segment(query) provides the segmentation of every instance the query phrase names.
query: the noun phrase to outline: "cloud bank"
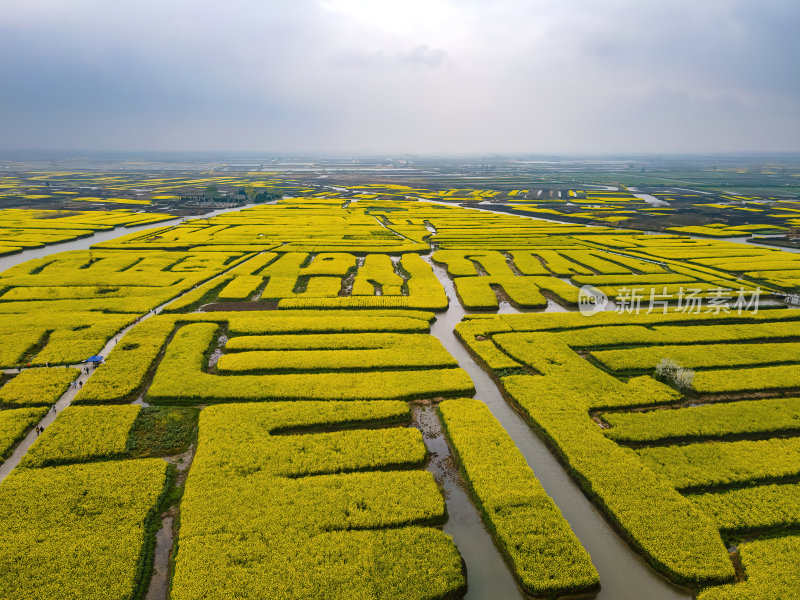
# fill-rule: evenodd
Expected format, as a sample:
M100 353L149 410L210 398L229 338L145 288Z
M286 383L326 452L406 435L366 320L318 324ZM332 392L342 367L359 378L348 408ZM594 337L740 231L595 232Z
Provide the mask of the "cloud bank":
M800 20L800 4L793 0L721 0L653 2L637 0L380 0L206 1L196 0L71 0L30 0L0 4L0 149L177 150L449 153L453 152L667 152L800 151L800 39L795 30Z

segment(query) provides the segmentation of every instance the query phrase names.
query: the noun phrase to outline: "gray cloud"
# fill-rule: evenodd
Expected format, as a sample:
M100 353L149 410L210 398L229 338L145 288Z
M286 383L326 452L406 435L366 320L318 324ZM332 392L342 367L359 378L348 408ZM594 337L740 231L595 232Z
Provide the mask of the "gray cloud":
M433 49L424 44L419 44L404 51L400 51L390 54L382 50L369 53L361 52L349 52L334 56L331 60L331 65L335 67L349 67L370 69L374 68L393 69L407 67L416 67L439 68L444 64L447 58L447 53L441 49Z
M669 3L614 0L599 3L586 0L318 0L271 1L231 0L223 4L188 0L158 1L30 0L0 6L0 147L66 149L483 152L582 152L800 150L800 72L794 64L800 45L793 29L800 20L800 5L792 0L673 0Z

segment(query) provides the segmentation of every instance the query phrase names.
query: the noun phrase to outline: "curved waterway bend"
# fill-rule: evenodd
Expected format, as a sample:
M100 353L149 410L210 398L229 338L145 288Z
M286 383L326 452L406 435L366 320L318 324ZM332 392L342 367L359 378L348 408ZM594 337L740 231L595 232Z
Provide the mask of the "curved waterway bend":
M687 591L674 586L653 570L620 536L607 522L599 510L586 498L581 490L541 439L535 435L520 415L509 406L493 379L481 368L454 334L454 328L467 313L457 299L453 283L444 268L431 261L429 257L423 257L432 265L437 276L444 286L450 301L448 311L438 314L431 331L457 360L459 364L471 377L475 385L477 398L486 403L511 437L548 493L555 502L588 552L600 576L601 590L596 597L601 600L689 600L694 596ZM504 597L483 582L467 597L471 600L493 600ZM469 585L473 583L468 569Z

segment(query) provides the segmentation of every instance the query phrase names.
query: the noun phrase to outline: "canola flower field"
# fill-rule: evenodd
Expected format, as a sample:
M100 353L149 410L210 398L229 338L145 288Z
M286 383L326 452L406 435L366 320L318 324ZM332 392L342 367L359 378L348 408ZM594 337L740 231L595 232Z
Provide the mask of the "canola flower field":
M429 466L430 453L412 416L413 403L434 404L458 473L500 555L524 594L548 598L596 594L604 584L591 556L493 412L476 394L473 379L431 331L432 322L456 302L467 313L454 332L611 525L656 573L701 599L792 598L800 595L800 352L800 312L783 307L779 298L800 286L800 259L786 252L710 239L545 221L410 199L398 201L361 187L344 199L329 191L135 232L84 249L28 260L0 273L0 369L0 460L16 465L0 485L0 586L6 599L137 599L145 597L153 570L155 535L164 512L173 516L167 595L174 600L233 598L450 599L463 598L471 581L458 544L446 532L448 499ZM113 210L65 218L63 234L102 229L133 213ZM27 248L22 223L62 221L19 209L8 215L15 227L0 230L0 246ZM618 308L589 315L578 311L586 284L606 294ZM681 387L655 372L663 358L693 370L692 387ZM58 413L43 432L34 431L55 405ZM164 181L160 194L173 193L180 183ZM100 353L104 362L93 369L84 360Z
M97 232L112 230L116 227L129 227L152 224L172 219L170 215L134 212L126 209L120 209L104 212L96 211L3 209L2 214L3 218L0 224L0 255L17 253L25 249L36 248L90 236Z

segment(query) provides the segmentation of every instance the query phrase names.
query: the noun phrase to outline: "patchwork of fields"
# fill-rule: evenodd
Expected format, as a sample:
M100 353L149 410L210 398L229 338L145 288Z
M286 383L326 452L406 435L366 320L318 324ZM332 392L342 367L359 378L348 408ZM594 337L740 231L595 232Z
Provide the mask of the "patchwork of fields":
M428 466L430 455L411 407L435 407L461 479L498 550L523 593L548 598L598 593L604 583L590 555L499 421L476 393L471 377L430 330L435 318L457 302L468 312L455 333L613 526L659 575L707 600L796 597L800 584L800 312L781 307L780 296L800 287L800 258L785 252L719 241L537 220L440 204L327 195L297 198L136 232L80 250L29 260L0 273L0 369L0 460L14 467L0 486L0 583L4 598L144 598L152 575L155 537L163 513L174 517L168 596L176 600L207 598L461 598L471 581L458 545L445 531L448 499ZM588 316L577 311L585 285L615 300L618 308ZM124 224L131 212L111 211L70 218L85 225ZM693 373L688 387L655 373L664 358ZM17 226L0 232L0 246L27 247ZM15 210L14 222L45 218ZM93 354L106 358L96 369L83 364Z
M112 230L116 227L129 227L152 224L171 219L171 216L149 213L136 213L129 210L116 210L104 212L87 211L34 210L6 209L2 211L3 220L0 224L0 255L13 254L24 250L68 241L90 236L97 232Z

